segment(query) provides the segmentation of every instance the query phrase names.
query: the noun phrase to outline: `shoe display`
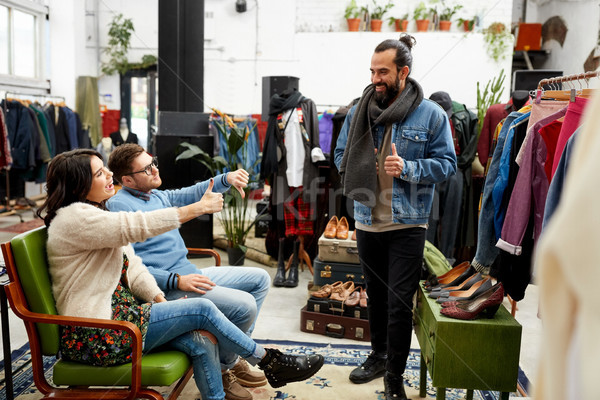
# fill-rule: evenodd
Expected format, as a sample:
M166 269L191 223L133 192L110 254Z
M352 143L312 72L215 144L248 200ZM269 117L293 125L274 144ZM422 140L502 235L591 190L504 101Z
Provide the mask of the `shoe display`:
M375 352L371 352L364 363L359 367L355 368L350 374L349 378L353 383L360 384L369 382L372 380L382 376L385 374L385 366L387 359L386 355L376 354Z
M437 302L442 304L446 302L453 301L458 301L471 300L478 296L489 289L493 286L491 279L487 277L473 285L468 291L456 291L448 292L436 300Z
M465 291L471 288L475 284L480 281L484 279L480 273L476 273L471 276L457 286L452 286L437 290L433 290L429 293L429 297L432 298L447 297L449 292L458 291Z
M350 307L355 307L359 305L360 299L360 295L362 288L363 287L357 286L356 286L354 290L348 297L346 300L345 305L349 306Z
M359 304L361 308L367 308L368 295L367 294L366 289L361 288L360 299Z
M344 240L348 238L349 227L348 222L345 216L339 220L339 221L337 225L336 232L336 238L342 240Z
M338 220L337 216L333 216L328 223L324 231L324 237L327 238L331 239L336 238L338 222Z
M302 381L311 377L321 368L324 362L324 358L321 354L316 354L304 356L294 356L281 353L279 350L268 348L266 349L267 355L259 362L258 367L265 372L265 375L270 385L274 388L279 388L291 382Z
M240 359L231 370L230 370L233 374L238 382L243 386L248 387L259 387L263 386L267 384L267 380L263 372L255 371L251 370L249 365L247 361L241 358Z
M432 277L427 281L425 283L425 290L430 291L434 288L451 282L459 276L470 267L470 263L464 262L455 267L446 273L438 277Z
M447 317L465 320L475 319L477 317L481 314L486 316L488 318L493 318L493 317L503 301L504 293L502 283L499 282L488 290L472 300L448 307L442 308L441 313Z
M384 378L384 391L386 400L408 400L404 387L403 376L395 374L390 372L386 372Z
M343 284L343 282L339 281L336 282L332 284L328 284L324 285L321 289L312 293L311 294L312 297L321 298L326 298L330 297L331 294L333 289Z
M248 390L241 386L234 375L231 370L222 372L222 382L226 400L252 400L253 398L252 394Z
M284 286L286 270L285 269L285 260L284 249L285 241L284 237L279 239L278 258L278 262L276 274L273 280L273 286L280 287Z
M332 289L332 292L330 296L330 300L345 302L348 297L354 290L354 281L348 281Z
M430 288L430 291L440 290L448 287L457 286L473 275L477 272L474 267L470 266L461 273L461 274L457 276L454 275L450 276L455 278L446 284L441 284L437 286Z

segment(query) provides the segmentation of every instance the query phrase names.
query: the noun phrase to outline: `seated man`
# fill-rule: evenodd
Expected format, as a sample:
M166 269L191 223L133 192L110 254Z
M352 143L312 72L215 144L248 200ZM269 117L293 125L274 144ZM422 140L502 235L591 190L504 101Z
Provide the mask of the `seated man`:
M267 272L259 268L246 267L242 268L224 266L207 268L200 270L187 259L187 249L178 230L173 230L142 242L133 244L136 254L140 256L165 294L167 300L195 296L209 298L224 315L250 337L253 330L255 322L270 285L270 278ZM111 154L108 166L114 174L114 178L122 184L123 188L107 202L107 208L111 211L148 211L171 207L181 207L200 200L209 184L209 180L178 190L156 190L162 184L156 160L137 144L123 144L115 149ZM251 371L245 361L230 352L220 351L223 374L223 385L228 399L252 399L250 392L240 386L240 384L251 387L261 386L267 383L264 374ZM248 173L241 169L214 177L214 192L224 192L232 186L241 191L248 183Z

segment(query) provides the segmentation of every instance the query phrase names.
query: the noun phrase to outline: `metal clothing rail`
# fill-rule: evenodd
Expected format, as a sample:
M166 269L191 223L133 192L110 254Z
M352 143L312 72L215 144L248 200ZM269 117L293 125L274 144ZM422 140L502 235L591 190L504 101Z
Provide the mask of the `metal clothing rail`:
M6 101L11 97L14 96L19 98L24 97L33 97L47 99L59 99L65 102L65 97L46 94L33 94L14 92L9 91L5 91L5 95L4 97Z
M542 90L544 85L551 85L557 83L569 82L570 81L588 80L591 78L597 77L600 75L600 71L590 71L585 73L568 75L550 78L542 79L538 84L537 90Z

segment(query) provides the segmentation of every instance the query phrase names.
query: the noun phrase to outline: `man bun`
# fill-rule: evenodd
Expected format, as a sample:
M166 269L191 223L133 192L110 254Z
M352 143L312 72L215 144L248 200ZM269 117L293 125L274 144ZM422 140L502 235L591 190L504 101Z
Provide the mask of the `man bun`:
M408 34L405 33L400 36L399 41L402 42L410 51L416 44L416 39L412 36Z

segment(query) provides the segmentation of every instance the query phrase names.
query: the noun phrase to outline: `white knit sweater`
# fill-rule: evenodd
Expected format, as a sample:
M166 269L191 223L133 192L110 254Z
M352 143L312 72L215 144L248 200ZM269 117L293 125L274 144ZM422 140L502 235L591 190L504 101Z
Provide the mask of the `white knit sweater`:
M170 208L149 212L109 212L85 203L75 203L59 210L49 226L48 233L47 252L53 292L59 314L82 317L111 319L112 315L111 301L112 295L119 281L123 265L123 252L127 255L129 262L127 277L130 289L135 296L144 301L150 301L157 295L162 293L155 281L129 243L142 242L149 238L180 227L177 208Z

